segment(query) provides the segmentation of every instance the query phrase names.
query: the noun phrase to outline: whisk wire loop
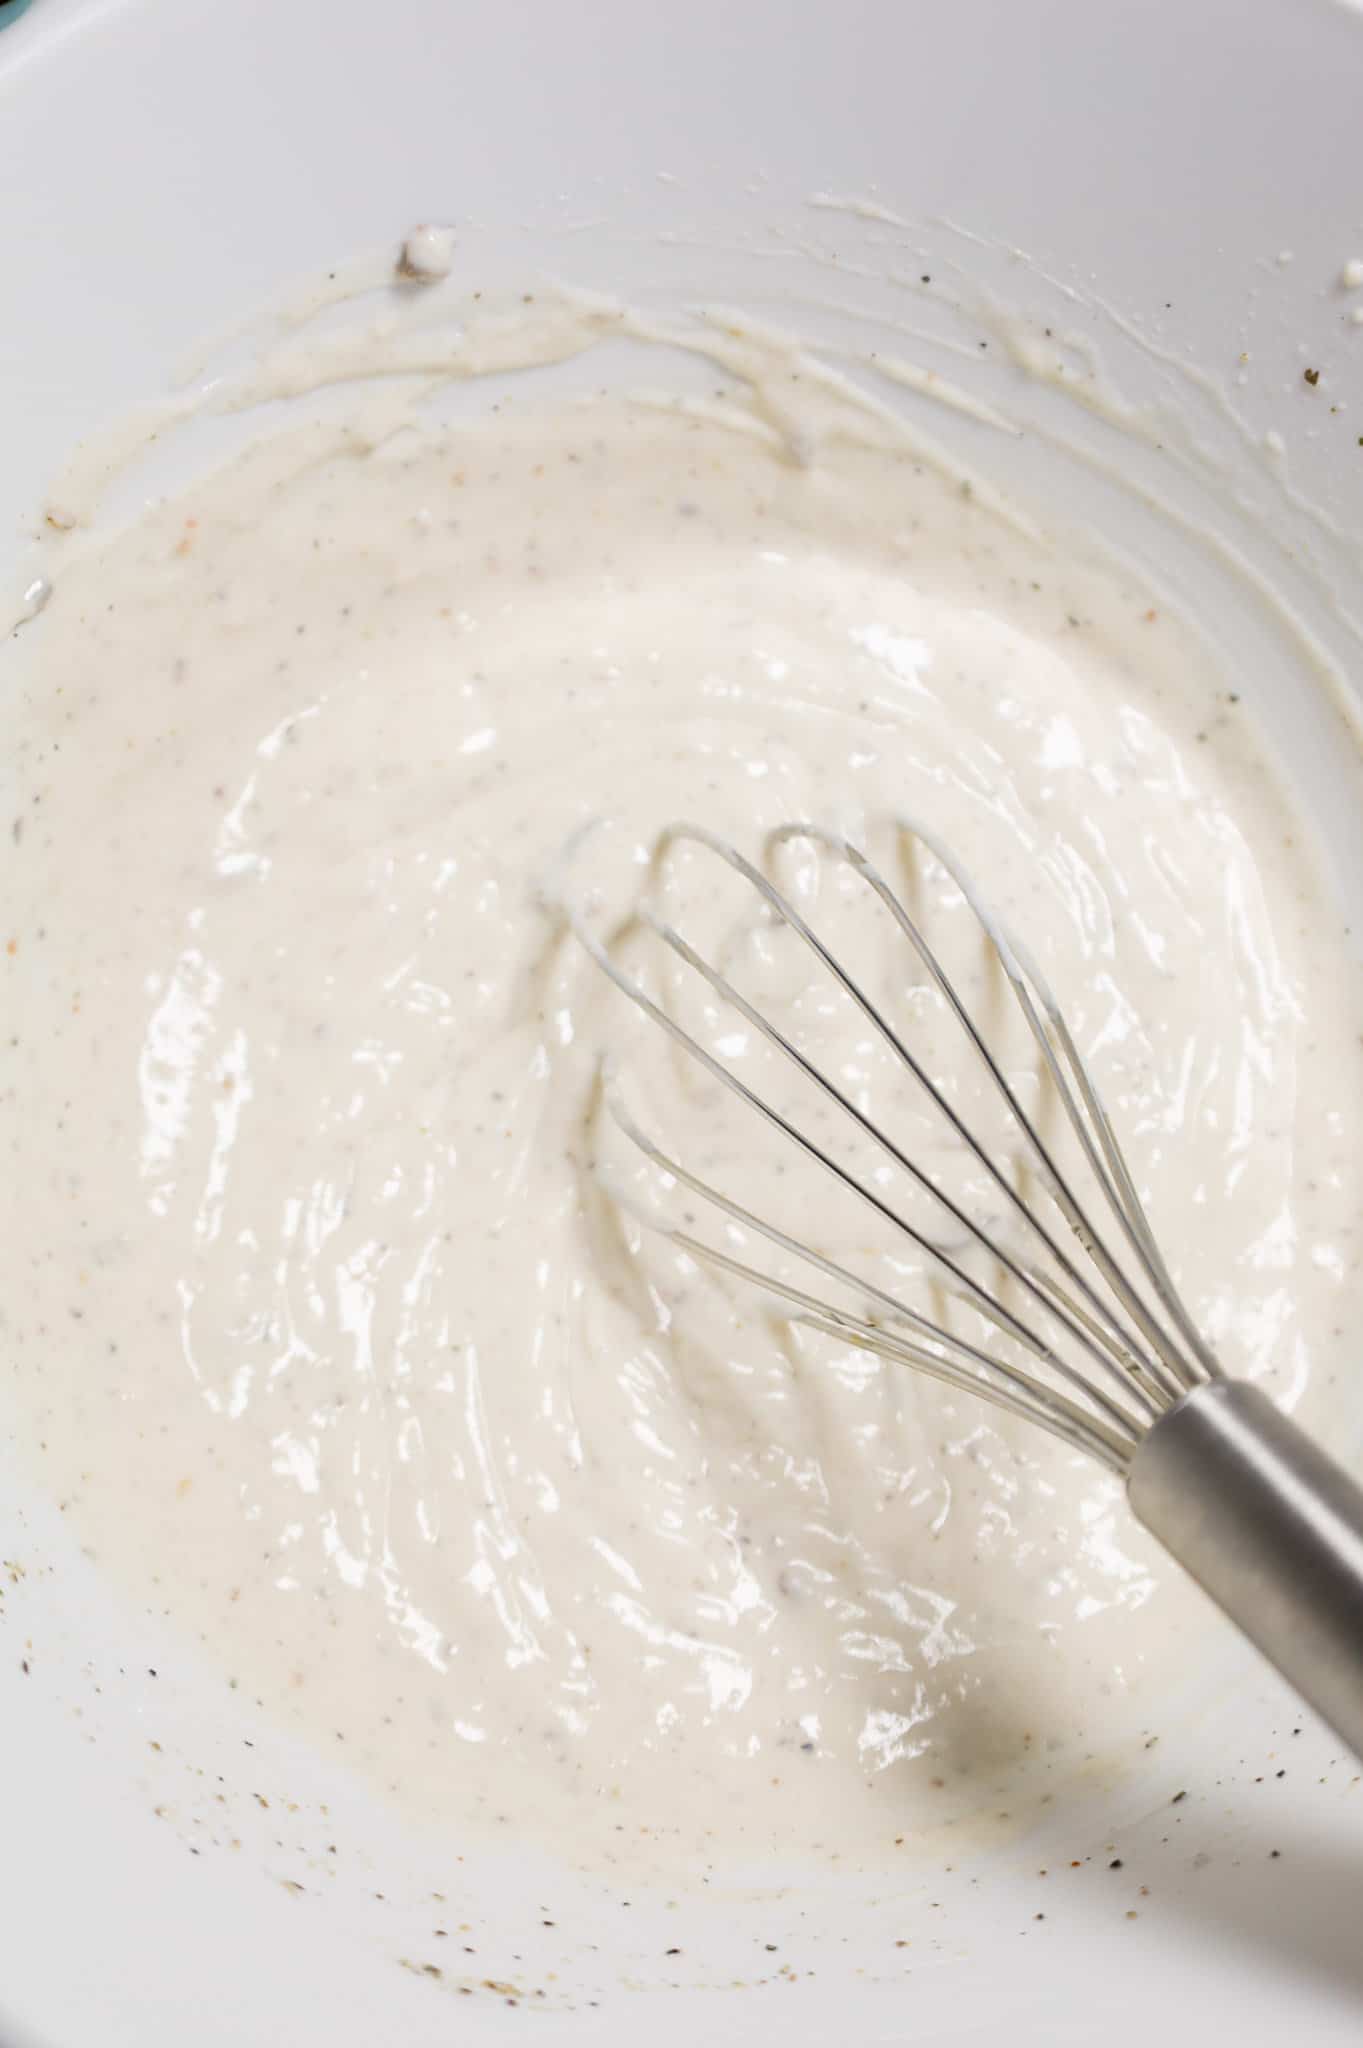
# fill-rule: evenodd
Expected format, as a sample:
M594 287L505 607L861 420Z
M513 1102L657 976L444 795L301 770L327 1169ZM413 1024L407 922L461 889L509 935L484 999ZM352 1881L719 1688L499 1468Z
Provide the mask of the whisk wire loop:
M663 1151L613 1095L608 1106L622 1133L658 1170L740 1226L851 1293L866 1313L839 1308L629 1203L638 1218L693 1257L758 1287L796 1312L790 1320L924 1373L1037 1423L1116 1471L1125 1470L1149 1427L1194 1387L1220 1375L1219 1367L1193 1326L1155 1242L1120 1146L1072 1034L1037 965L1001 929L952 855L923 826L901 818L899 831L925 848L958 890L1000 966L1079 1148L1145 1285L1138 1285L1104 1237L1013 1087L924 933L884 875L850 840L811 823L791 821L768 836L771 849L802 839L852 869L888 911L996 1090L1044 1188L1108 1292L1083 1270L969 1125L895 1025L768 873L703 826L677 822L663 831L657 857L686 842L714 854L752 888L777 922L792 931L856 1007L1021 1224L1031 1253L1020 1254L945 1189L784 1031L759 1009L671 923L647 908L639 920L929 1198L1058 1331L1058 1343L966 1269L956 1256L761 1094L681 1024L572 912L575 934L616 987L714 1079L918 1249L958 1298L1031 1359L1031 1367L985 1350L737 1202Z

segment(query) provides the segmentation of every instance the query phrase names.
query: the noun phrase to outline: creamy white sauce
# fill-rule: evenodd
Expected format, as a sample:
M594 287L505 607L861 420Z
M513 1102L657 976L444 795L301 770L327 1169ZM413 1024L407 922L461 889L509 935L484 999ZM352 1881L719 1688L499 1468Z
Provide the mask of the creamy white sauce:
M1051 1793L1090 1757L1139 1752L1210 1624L1206 1608L1134 1529L1111 1477L982 1406L789 1328L740 1287L701 1273L611 1204L600 1162L643 1203L669 1200L601 1117L600 1057L619 1053L629 1099L689 1164L742 1182L802 1233L902 1278L902 1248L869 1239L811 1176L795 1182L631 1014L563 928L565 896L617 936L648 892L660 828L687 815L753 850L783 819L817 818L900 863L892 820L909 811L957 848L1066 1000L1195 1317L1226 1360L1294 1403L1328 1380L1357 1307L1358 1021L1335 991L1336 917L1226 677L1152 595L1038 537L845 406L831 426L779 352L751 347L752 386L699 406L613 399L356 442L327 431L272 442L66 572L11 664L7 1074L0 1123L10 1167L5 1344L24 1428L95 1556L201 1643L228 1677L440 1824L507 1822L590 1858L642 1833L677 1861L882 1854L920 1829ZM756 933L700 856L680 855L664 880L695 932L804 1029L873 1113L902 1108L889 1067L806 967ZM900 971L826 873L789 868L892 1001ZM978 974L956 894L934 872L907 872L966 976ZM748 1073L769 1071L750 1040L677 981L657 984ZM657 980L655 953L626 931L623 954Z

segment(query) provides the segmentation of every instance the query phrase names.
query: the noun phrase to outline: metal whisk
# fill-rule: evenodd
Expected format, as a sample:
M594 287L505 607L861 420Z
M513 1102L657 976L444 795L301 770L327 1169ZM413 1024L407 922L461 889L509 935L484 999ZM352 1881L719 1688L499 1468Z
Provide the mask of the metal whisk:
M911 1245L950 1297L971 1307L986 1326L979 1343L754 1212L668 1154L615 1099L609 1107L625 1134L664 1175L848 1296L856 1306L840 1307L665 1221L646 1219L685 1252L782 1300L795 1322L920 1372L1027 1419L1121 1475L1134 1513L1352 1748L1363 1756L1363 1491L1254 1385L1228 1377L1194 1327L1158 1248L1112 1126L1062 1012L1033 959L999 925L950 851L919 825L898 821L953 881L1010 989L1100 1201L1085 1199L1008 1077L923 931L879 869L849 840L808 823L790 823L768 837L770 850L800 840L849 869L887 914L886 936L909 945L962 1046L998 1093L1012 1134L1013 1170L964 1120L901 1026L877 1004L768 873L701 826L671 825L661 844L705 848L758 893L769 921L795 935L860 1013L990 1190L989 1214L962 1201L665 919L645 910L648 928L875 1150L913 1185L945 1223L945 1236L912 1215L799 1121L759 1093L685 1027L575 918L576 934L617 987L741 1103ZM1049 1206L1022 1190L1032 1180ZM986 1278L965 1263L984 1259Z

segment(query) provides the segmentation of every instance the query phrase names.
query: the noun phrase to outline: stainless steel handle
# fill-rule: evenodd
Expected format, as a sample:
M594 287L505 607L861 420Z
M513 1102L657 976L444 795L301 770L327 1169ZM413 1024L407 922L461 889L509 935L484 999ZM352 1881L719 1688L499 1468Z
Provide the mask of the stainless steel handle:
M1363 1490L1253 1384L1223 1380L1199 1386L1156 1422L1132 1460L1126 1484L1134 1513L1358 1756L1363 1758Z

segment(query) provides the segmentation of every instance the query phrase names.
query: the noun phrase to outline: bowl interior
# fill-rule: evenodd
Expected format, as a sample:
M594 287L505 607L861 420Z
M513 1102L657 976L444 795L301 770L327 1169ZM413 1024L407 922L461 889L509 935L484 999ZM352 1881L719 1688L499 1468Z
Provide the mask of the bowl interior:
M40 0L0 36L0 173L14 317L0 324L0 388L6 395L0 513L13 592L35 575L45 493L71 447L138 402L161 397L205 341L229 364L250 353L242 318L359 252L391 250L416 219L451 220L459 232L452 296L557 279L671 311L727 302L854 357L885 341L959 381L965 342L971 391L1026 422L1017 442L908 391L905 412L1057 521L1109 532L1221 643L1314 817L1339 886L1363 874L1354 618L1363 409L1349 411L1363 344L1339 275L1363 244L1359 200L1339 168L1355 160L1363 21L1324 0L1162 0L1099 15L1080 0L964 0L950 11L883 0L686 7L420 4L387 11L320 0ZM1042 1831L1002 1846L936 1841L895 1880L765 1881L676 1896L555 1870L530 1844L501 1856L422 1835L375 1809L360 1787L224 1696L217 1672L189 1664L155 1622L109 1590L31 1478L0 1412L0 1690L10 1761L0 1894L9 1935L0 2010L16 2042L171 2041L282 2038L491 2039L541 1987L555 2038L741 2037L777 1995L792 2039L955 2039L1008 2027L1014 2041L1138 2043L1165 2017L1352 2040L1363 1979L1356 1941L1356 1770L1246 1651L1224 1646L1231 1696L1179 1708L1145 1771L1078 1784ZM113 518L259 421L176 435L114 495ZM424 1971L433 1895L464 1930L476 1997ZM1051 332L1064 375L1037 374L1013 339ZM1119 1835L1122 1867L1150 1889L1118 1904L1107 1869ZM927 272L952 283L929 305L904 284Z

